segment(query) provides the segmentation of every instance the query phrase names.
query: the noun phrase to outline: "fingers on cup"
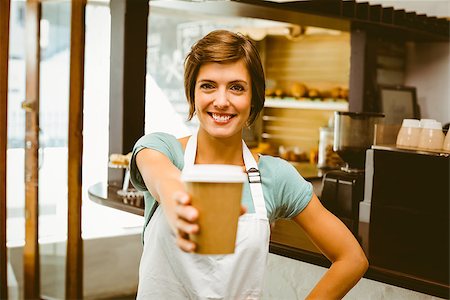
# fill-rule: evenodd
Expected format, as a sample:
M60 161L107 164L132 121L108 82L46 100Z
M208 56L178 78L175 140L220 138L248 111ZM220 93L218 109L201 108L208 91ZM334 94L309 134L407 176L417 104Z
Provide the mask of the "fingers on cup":
M194 252L196 248L196 244L191 241L184 238L180 235L177 238L177 244L180 249L186 252Z
M247 207L243 205L242 206L241 204L240 215L244 215L247 211Z
M178 217L179 218L183 219L188 222L192 222L190 223L197 221L198 217L198 213L197 209L192 206L189 206L177 205L175 209L176 213Z
M177 191L179 192L174 193L174 198L178 204L185 205L186 205L190 204L191 198L190 200L190 195L185 192Z
M198 233L199 229L199 225L195 223L191 223L181 218L178 218L176 222L177 233L177 244L180 249L186 252L194 252L196 248L196 244L190 240L189 239L189 234L194 234Z
M176 222L176 226L178 231L182 233L189 234L194 234L198 233L199 229L199 228L198 224L194 223L191 223L187 221L182 219L183 218L178 218Z

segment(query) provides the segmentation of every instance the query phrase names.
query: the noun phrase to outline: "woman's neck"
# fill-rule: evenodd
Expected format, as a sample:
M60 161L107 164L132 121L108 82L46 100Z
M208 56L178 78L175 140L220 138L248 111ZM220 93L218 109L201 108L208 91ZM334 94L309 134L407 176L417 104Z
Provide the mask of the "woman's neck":
M244 165L242 149L242 135L237 135L227 138L216 138L211 136L200 128L198 133L197 150L195 162L197 164L221 164Z

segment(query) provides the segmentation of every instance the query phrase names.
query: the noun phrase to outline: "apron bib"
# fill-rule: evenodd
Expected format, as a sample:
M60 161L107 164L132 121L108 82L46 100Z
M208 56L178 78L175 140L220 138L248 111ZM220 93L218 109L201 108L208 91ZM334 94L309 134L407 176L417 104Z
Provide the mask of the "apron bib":
M144 232L144 245L139 272L139 282L137 299L256 299L260 298L269 245L270 231L260 177L256 162L247 146L242 141L244 163L249 176L250 187L255 213L247 213L239 218L235 253L227 255L202 255L183 252L176 244L176 238L170 227L160 206L159 205ZM187 144L184 156L185 168L194 165L197 146L197 133L191 136Z

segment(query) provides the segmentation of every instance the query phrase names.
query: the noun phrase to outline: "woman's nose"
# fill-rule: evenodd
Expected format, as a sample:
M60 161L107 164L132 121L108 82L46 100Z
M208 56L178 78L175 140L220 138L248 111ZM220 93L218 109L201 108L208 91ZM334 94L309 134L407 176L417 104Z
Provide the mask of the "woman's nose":
M229 106L229 102L227 93L223 90L218 90L216 94L216 96L214 100L213 105L218 108L224 108L228 106Z

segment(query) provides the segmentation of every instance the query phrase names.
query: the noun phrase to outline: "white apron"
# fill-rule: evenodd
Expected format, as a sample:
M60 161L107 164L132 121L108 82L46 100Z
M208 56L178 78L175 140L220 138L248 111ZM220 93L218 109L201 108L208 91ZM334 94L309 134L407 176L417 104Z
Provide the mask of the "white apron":
M260 298L269 245L270 231L260 178L256 161L243 141L243 156L246 169L249 175L250 188L256 213L247 213L239 218L235 253L227 255L202 255L183 252L176 244L176 238L170 227L160 206L156 210L145 230L143 252L140 264L137 299L156 299L160 300L185 299L256 299ZM186 167L194 165L197 145L197 133L188 140L184 157Z

